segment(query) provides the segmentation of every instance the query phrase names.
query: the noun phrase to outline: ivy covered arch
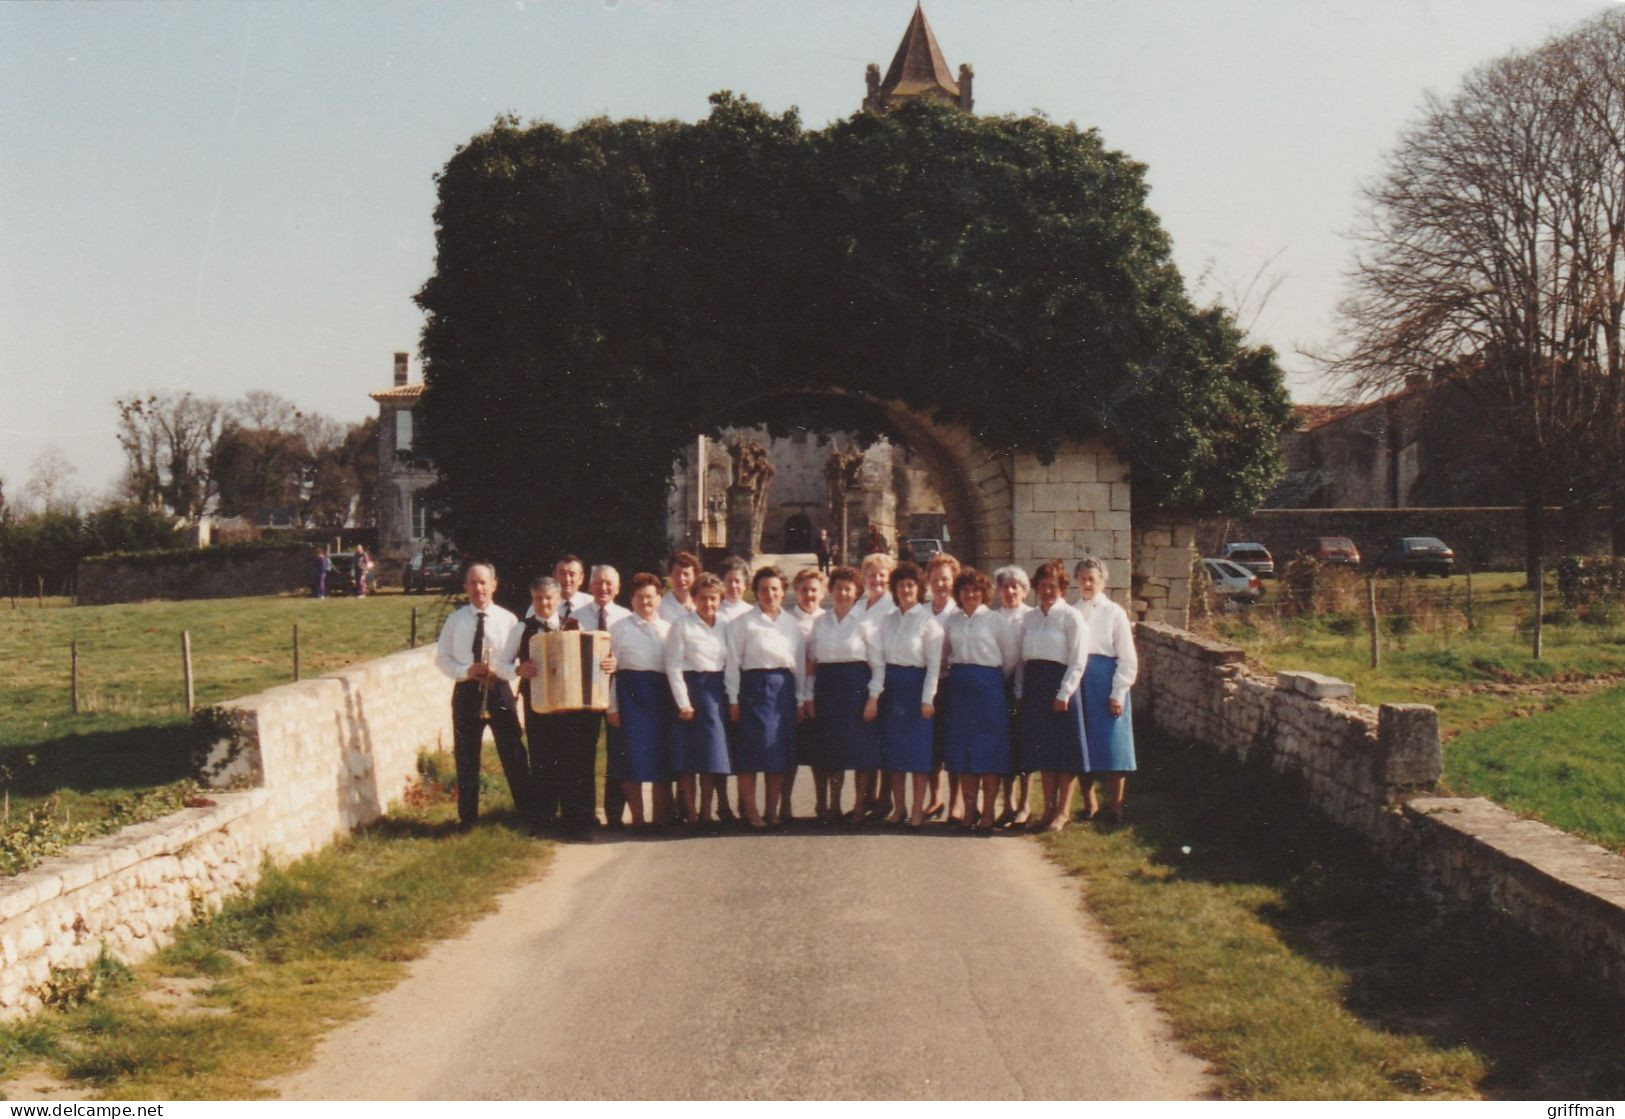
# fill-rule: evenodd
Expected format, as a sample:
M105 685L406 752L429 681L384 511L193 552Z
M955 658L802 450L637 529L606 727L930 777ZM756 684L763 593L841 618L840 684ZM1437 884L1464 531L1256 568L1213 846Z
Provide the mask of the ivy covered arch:
M929 454L943 431L961 432L986 460L1026 453L1046 462L1074 440L1103 439L1131 467L1136 505L1215 513L1251 506L1272 481L1288 402L1272 352L1247 346L1224 312L1192 306L1147 199L1142 166L1105 147L1096 133L1034 117L976 117L920 102L883 117L862 113L817 132L725 92L700 123L591 120L572 130L504 118L459 149L439 177L436 270L417 297L426 314L422 445L437 465L443 522L462 546L528 571L562 548L649 565L662 554L664 481L690 439L740 421L833 430L883 426ZM961 493L965 531L976 532L966 465L943 459L947 486Z

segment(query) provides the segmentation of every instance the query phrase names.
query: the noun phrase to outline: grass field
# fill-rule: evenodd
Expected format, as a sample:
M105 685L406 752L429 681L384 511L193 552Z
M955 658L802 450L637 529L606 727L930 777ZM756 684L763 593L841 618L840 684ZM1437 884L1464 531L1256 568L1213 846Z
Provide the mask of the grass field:
M1378 609L1385 616L1378 668L1371 668L1369 628L1349 603L1332 602L1318 615L1294 617L1269 605L1210 618L1198 627L1245 649L1253 660L1271 669L1308 669L1352 681L1361 703L1423 702L1438 708L1445 745L1444 785L1452 793L1483 796L1619 851L1625 848L1625 729L1625 627L1573 619L1545 627L1542 659L1534 659L1528 628L1534 605L1520 575L1477 576L1471 626L1467 625L1465 579L1405 581L1404 626L1391 625L1402 606L1392 583ZM1554 589L1547 588L1547 613L1566 618Z
M19 599L15 609L0 608L0 712L0 766L9 814L16 816L55 800L53 810L76 821L97 819L139 790L168 785L188 778L188 730L180 652L182 630L190 631L196 702L201 706L249 694L292 680L292 627L299 625L302 676L309 677L408 647L411 611L418 609L420 642L433 641L447 606L438 598L384 594L362 600L347 598L267 597L75 607L60 599L46 599L44 607ZM79 647L80 714L72 713L70 687L70 642Z

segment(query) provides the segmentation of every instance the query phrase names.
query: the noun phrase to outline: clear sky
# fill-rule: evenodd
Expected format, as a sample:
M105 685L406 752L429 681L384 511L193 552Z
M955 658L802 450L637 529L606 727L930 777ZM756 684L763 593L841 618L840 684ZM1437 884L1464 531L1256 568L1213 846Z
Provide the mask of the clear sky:
M60 446L93 494L113 485L123 462L114 437L114 397L139 391L187 389L228 398L256 388L277 391L303 407L351 422L376 410L366 393L389 384L393 351L415 351L422 317L410 298L433 268L434 175L457 145L507 111L568 126L595 115L700 119L710 92L731 88L777 111L796 105L810 128L858 110L867 62L888 63L913 10L913 0L503 0L499 2L202 2L0 4L0 476L14 495L42 448ZM1542 41L1613 5L1601 0L927 0L925 10L951 67L971 62L979 113L1029 113L1099 128L1106 143L1149 165L1152 196L1185 274L1240 282L1273 255L1280 282L1255 332L1281 350L1298 400L1322 399L1328 391L1299 350L1328 344L1359 186L1431 89L1448 94L1475 64Z

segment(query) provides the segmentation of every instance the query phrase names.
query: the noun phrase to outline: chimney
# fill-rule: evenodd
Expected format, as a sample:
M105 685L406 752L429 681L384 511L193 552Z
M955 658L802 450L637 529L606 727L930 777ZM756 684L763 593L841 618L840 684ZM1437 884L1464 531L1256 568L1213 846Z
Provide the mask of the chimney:
M394 352L394 377L393 384L397 387L404 386L408 383L409 371L409 355L405 352Z
M869 63L866 70L866 84L867 94L863 103L865 109L878 112L881 108L880 101L880 87L881 75L877 64Z
M960 109L968 114L973 111L973 98L972 91L974 75L972 68L968 63L962 63L959 69Z

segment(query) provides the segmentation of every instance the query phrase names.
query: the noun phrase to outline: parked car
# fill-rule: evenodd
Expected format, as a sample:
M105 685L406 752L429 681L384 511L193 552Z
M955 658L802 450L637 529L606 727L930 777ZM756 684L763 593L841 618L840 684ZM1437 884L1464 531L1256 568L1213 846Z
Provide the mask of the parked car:
M913 562L923 566L935 555L945 551L941 540L933 538L912 538L907 540L906 546L908 558Z
M1275 565L1272 555L1262 544L1254 542L1232 542L1225 545L1220 558L1229 560L1242 566L1261 577L1273 577L1275 573Z
M1436 537L1404 537L1398 539L1376 559L1375 566L1380 570L1406 572L1420 576L1435 574L1446 578L1453 573L1454 551Z
M1253 603L1262 598L1265 592L1260 577L1250 570L1233 561L1221 558L1205 558L1201 561L1210 580L1211 589L1218 594L1244 603Z
M455 590L461 586L459 564L455 558L447 556L434 557L420 552L409 560L403 575L403 586L407 593L426 593L432 590L446 591Z
M328 595L356 594L355 575L355 558L353 553L344 551L329 554L330 568L326 584Z
M1315 547L1311 554L1322 564L1327 565L1358 567L1362 561L1357 547L1351 539L1341 536L1324 536L1317 538Z

